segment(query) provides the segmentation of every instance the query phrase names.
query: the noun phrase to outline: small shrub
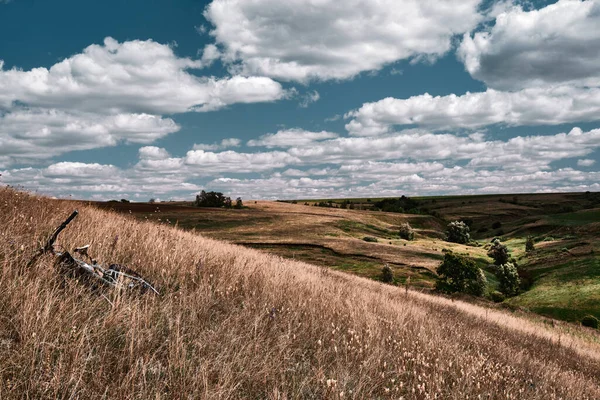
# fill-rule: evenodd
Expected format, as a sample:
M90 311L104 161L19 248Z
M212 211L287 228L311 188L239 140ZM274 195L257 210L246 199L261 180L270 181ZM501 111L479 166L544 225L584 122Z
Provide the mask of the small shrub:
M414 231L410 225L409 223L405 222L400 225L399 232L400 239L401 238L409 241L414 239Z
M460 221L454 221L449 223L447 229L446 236L447 234L447 241L451 242L464 244L470 242L470 229L464 222Z
M378 242L378 239L374 237L366 236L362 239L366 242Z
M386 263L382 269L381 280L386 283L393 283L394 279L393 271L391 267L387 264Z
M504 294L498 291L494 291L490 293L490 300L491 300L496 303L504 302L505 298Z
M243 202L241 197L238 197L236 200L235 206L233 206L237 209L242 209L243 207ZM295 204L297 203L292 203Z
M594 329L598 329L600 325L600 320L597 318L591 315L587 315L582 318L581 323L584 326L594 328Z
M525 248L526 252L532 252L535 248L534 240L532 236L528 236L526 242Z
M500 221L497 221L495 222L491 225L492 230L493 229L497 229L501 228L502 225Z

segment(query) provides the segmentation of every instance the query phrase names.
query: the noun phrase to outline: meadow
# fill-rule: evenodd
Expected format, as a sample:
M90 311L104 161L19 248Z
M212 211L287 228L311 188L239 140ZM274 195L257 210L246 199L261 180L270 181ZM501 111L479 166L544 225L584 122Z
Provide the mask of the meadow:
M578 323L585 314L600 317L600 279L598 275L600 259L600 193L557 193L546 194L491 195L416 197L421 214L414 214L374 211L375 204L382 199L323 199L280 202L268 201L247 201L242 210L192 207L190 203L96 203L101 207L133 215L141 220L151 220L161 224L174 225L216 239L242 245L285 257L377 280L381 278L381 270L384 264L392 266L398 285L406 284L419 289L433 289L436 277L435 270L443 258L443 250L448 249L473 258L485 272L492 292L498 284L485 245L498 236L509 248L512 255L526 272L533 286L502 304L507 307L531 311L546 316ZM472 237L479 243L479 247L449 243L444 240L446 224L454 220L470 221ZM415 229L415 240L409 241L398 237L398 226L406 221ZM525 241L528 236L534 237L536 250L525 253ZM351 201L354 209L339 208ZM334 207L315 207L320 202ZM364 241L365 236L378 241Z
M293 398L518 399L600 399L600 338L596 331L571 324L440 297L285 258L217 240L164 223L159 224L73 202L52 200L2 188L0 192L0 383L0 398L150 398L289 399ZM159 288L160 296L137 295L109 290L93 291L76 281L61 281L48 255L29 268L25 267L32 255L59 223L77 207L81 215L61 234L57 244L67 249L91 243L90 252L98 261L123 263L145 275Z

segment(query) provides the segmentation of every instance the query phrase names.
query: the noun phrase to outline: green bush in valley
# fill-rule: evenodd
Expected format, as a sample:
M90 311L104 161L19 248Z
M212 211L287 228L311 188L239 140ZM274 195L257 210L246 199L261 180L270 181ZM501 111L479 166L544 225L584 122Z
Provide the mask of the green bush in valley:
M513 296L518 294L519 288L521 283L518 271L516 267L513 263L506 263L495 267L495 274L499 282L499 289L504 295L509 296Z
M449 242L464 244L470 242L470 228L464 222L460 221L453 221L448 224L446 234L448 243Z
M446 252L443 260L437 269L438 278L436 284L436 288L442 292L451 293L457 292L464 293L476 296L481 296L485 293L487 286L487 280L482 270L477 266L473 260L450 252Z
M534 250L535 248L534 240L532 236L528 236L526 242L525 248L526 252L530 252Z
M389 283L393 283L394 279L393 271L391 267L387 264L386 263L382 269L381 280L384 282Z
M494 259L495 265L500 265L505 264L509 261L510 255L507 247L501 243L499 239L494 239L490 248L487 254L490 257Z
M600 320L597 318L591 315L587 315L582 318L581 323L584 327L585 326L593 328L598 329L600 325Z
M400 238L407 240L413 240L415 235L413 229L408 222L403 222L405 223L400 224L399 233Z
M378 239L374 237L366 236L362 239L366 242L378 242Z

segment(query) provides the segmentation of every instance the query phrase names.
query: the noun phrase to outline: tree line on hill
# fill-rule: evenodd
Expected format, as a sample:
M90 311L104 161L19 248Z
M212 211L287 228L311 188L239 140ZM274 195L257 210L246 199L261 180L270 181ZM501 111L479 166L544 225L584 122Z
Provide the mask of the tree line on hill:
M197 195L194 204L197 207L225 208L232 208L239 209L243 208L243 202L241 197L238 197L235 201L235 203L233 203L230 197L222 195L224 193L212 191L208 192L202 190L200 194Z

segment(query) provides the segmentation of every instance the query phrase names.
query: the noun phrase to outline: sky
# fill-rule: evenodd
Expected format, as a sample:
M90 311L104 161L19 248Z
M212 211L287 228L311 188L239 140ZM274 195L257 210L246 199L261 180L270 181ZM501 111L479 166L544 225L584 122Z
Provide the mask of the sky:
M0 183L52 196L102 200L126 198L135 201L192 199L201 189L247 199L290 199L510 193L600 191L600 0L519 1L503 0L217 0L143 0L88 2L69 0L0 0Z

